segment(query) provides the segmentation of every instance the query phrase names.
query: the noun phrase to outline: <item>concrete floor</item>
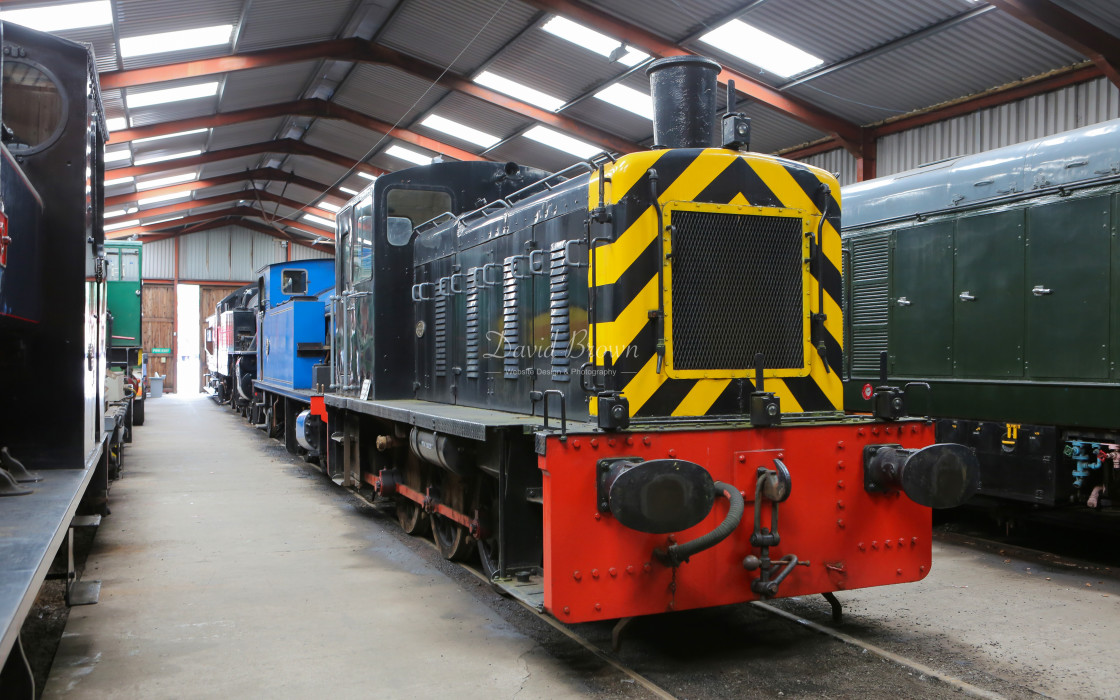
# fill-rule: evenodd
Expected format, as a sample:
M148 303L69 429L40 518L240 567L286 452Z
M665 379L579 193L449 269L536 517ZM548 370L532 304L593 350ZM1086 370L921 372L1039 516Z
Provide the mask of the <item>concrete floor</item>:
M136 441L126 452L125 477L113 485L109 499L113 513L103 521L87 563L85 579L103 579L100 604L72 609L43 698L295 697L444 697L451 688L457 698L577 698L588 690L573 672L406 548L380 534L360 508L346 506L331 489L308 487L307 478L258 431L249 430L240 418L206 398L186 399L167 396L149 403L145 425L136 429Z

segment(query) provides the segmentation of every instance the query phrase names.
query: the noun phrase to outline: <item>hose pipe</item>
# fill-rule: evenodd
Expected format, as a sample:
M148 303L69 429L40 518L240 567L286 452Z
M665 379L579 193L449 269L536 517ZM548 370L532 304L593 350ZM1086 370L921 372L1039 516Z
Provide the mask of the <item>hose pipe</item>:
M738 489L724 482L716 481L714 485L718 493L730 501L729 511L719 526L713 530L687 543L675 544L668 547L655 549L654 556L665 565L675 567L688 561L690 557L700 552L713 547L728 537L739 525L745 510L744 500Z

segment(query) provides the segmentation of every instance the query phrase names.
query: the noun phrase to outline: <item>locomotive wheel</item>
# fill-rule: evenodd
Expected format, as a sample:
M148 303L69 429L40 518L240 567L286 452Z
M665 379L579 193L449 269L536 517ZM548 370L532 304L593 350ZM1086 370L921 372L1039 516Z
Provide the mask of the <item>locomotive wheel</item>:
M487 537L477 541L477 546L481 569L488 579L493 580L499 571L499 542L497 517L498 511L498 504L496 496L496 486L490 478L480 476L475 501L475 509L483 521L483 525L487 531Z
M475 551L475 541L464 527L436 513L432 513L430 518L434 541L445 559L453 561L461 561L470 557Z
M417 536L427 536L430 526L430 520L419 505L412 501L404 498L398 498L396 504L397 515L399 523L406 534Z

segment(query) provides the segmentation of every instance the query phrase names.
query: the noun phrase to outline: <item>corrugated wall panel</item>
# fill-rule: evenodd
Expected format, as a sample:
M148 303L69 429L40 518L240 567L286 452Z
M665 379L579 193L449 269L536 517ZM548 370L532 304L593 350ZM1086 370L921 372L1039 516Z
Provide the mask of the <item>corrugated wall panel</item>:
M856 160L846 149L836 149L831 151L801 159L804 163L821 168L836 175L842 187L856 182Z
M985 151L1120 117L1120 91L1104 77L1023 100L891 135L878 139L878 175L890 175L936 161Z
M325 250L321 246L311 247L300 245L294 245L292 252L292 260L320 259L334 259L333 249L329 248Z
M174 279L174 240L163 240L143 244L142 267L142 278L147 279Z

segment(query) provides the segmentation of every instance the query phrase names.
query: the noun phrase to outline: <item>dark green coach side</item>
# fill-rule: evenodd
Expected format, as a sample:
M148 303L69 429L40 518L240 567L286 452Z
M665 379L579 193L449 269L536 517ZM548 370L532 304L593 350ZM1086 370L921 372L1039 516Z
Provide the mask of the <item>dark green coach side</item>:
M962 442L975 448L982 460L982 495L1051 506L1086 499L1098 485L1120 499L1120 225L1120 119L977 155L958 158L843 188L846 298L846 409L870 412L869 388L878 385L881 353L886 352L890 384L916 383L905 393L910 412L938 417L938 441Z

